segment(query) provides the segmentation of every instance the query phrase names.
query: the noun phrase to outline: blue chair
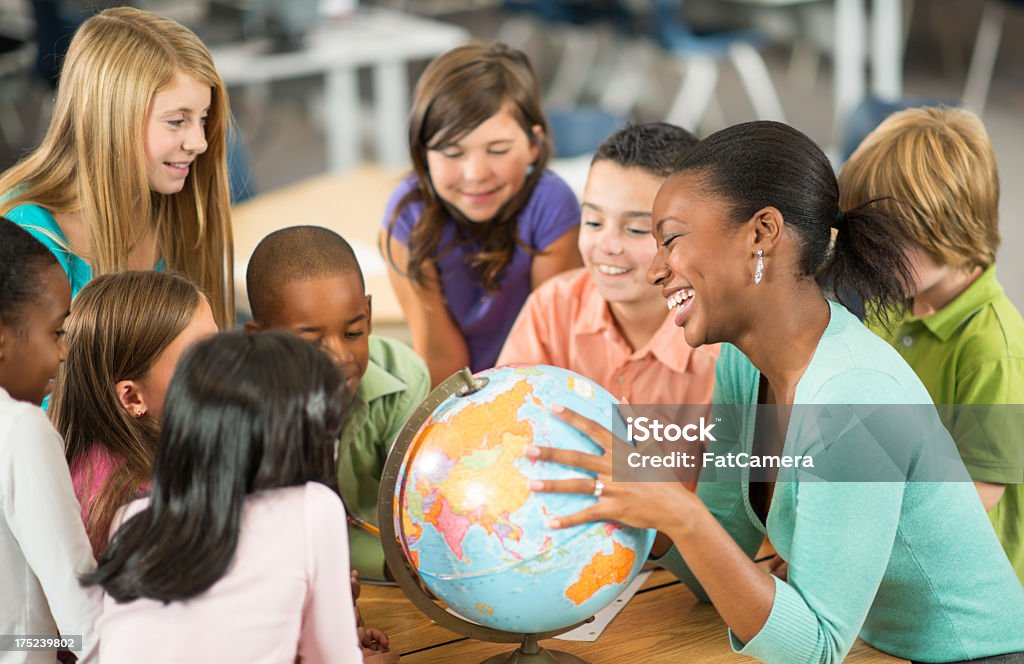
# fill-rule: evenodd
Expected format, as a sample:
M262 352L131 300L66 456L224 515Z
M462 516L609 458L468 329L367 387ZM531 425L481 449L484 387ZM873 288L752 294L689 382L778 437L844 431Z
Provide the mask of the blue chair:
M546 107L566 109L574 107L582 96L592 67L598 56L600 43L599 30L610 28L618 34L628 32L632 17L619 0L503 0L502 11L506 17L497 36L498 40L522 49L540 28L552 42L561 47L546 96Z
M548 112L550 131L556 157L569 158L593 153L606 138L626 124L627 118L613 114L594 106L585 106L563 111L553 110Z
M758 50L766 42L758 32L751 30L721 30L699 31L688 25L683 17L683 0L653 0L649 30L654 39L683 66L684 77L665 119L692 131L697 129L713 98L718 79L718 63L727 59L734 66L749 97L758 119L785 121L783 109L768 69Z
M545 103L556 155L563 158L580 156L593 152L607 136L625 124L629 110L622 105L604 109L604 98L597 106L580 103L593 64L598 55L599 39L596 28L610 28L618 34L628 34L633 19L620 0L505 0L502 5L503 12L510 16L499 34L499 39L506 40L519 47L524 46L536 23L548 31L562 47ZM632 107L632 100L624 104Z

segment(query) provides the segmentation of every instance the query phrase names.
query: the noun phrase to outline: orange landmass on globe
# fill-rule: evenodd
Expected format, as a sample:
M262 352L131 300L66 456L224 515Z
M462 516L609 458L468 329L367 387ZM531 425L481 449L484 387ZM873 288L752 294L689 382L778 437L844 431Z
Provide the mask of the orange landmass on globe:
M520 540L523 534L521 527L511 522L509 516L524 505L530 494L525 476L514 465L524 457L525 448L534 439L531 423L519 419L516 414L522 404L533 395L533 388L524 379L489 402L466 406L449 420L429 425L420 435L427 438L427 448L457 462L439 486L430 485L419 478L416 489L423 495L436 490L437 495L422 519L439 530L451 549L459 558L463 558L461 543L470 525L480 525L490 535L496 534L500 539Z
M565 594L574 604L579 605L586 601L599 591L609 585L621 583L628 578L636 558L635 552L621 545L617 542L613 542L613 550L611 554L597 553L583 569L578 580L567 589Z

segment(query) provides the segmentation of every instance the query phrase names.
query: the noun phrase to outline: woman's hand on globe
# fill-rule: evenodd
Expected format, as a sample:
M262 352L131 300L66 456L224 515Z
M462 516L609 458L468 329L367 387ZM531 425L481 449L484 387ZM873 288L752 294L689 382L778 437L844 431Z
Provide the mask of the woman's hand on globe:
M599 497L595 505L570 515L564 515L551 520L548 525L552 528L567 528L594 521L613 521L634 527L671 531L679 519L685 519L689 506L700 505L700 500L679 482L636 481L635 475L624 479L629 470L625 463L617 465L614 470L621 481L613 480L612 448L621 446L625 454L635 449L616 437L611 431L570 409L555 404L552 409L558 417L594 441L603 451L599 455L550 447L530 446L525 453L532 459L574 467L594 473L597 477L560 480L532 480L529 488L535 492L589 494Z

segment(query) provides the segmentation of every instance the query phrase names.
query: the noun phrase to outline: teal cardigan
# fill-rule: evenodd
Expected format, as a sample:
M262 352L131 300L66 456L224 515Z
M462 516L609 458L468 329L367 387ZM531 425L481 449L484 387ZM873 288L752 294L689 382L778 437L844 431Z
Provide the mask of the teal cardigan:
M788 581L775 580L775 596L770 615L761 630L746 645L730 634L733 650L762 660L784 664L840 662L859 634L868 643L895 656L930 662L948 662L1024 650L1024 590L1001 548L974 487L963 470L964 481L923 481L912 463L907 481L814 481L802 471L781 471L765 524L761 523L749 502L749 471L736 470L734 481L701 481L697 494L744 551L752 557L766 534L788 566ZM865 327L842 306L831 302L831 319L796 390L795 404L931 404L930 397L913 371L891 347ZM761 374L736 347L724 345L717 367L714 404L756 405ZM822 450L822 437L791 419L784 451L788 455L811 455ZM855 449L874 449L893 431L867 423L838 435ZM918 456L936 449L936 428L898 427ZM678 576L703 600L706 596L675 547L658 561ZM735 418L735 443L745 451L751 452L754 418ZM718 429L728 436L727 426Z

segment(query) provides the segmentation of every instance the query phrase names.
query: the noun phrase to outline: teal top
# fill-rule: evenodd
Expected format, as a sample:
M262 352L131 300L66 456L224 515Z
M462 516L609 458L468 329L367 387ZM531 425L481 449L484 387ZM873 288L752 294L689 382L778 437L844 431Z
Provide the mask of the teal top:
M775 595L770 615L761 630L746 645L730 634L733 650L769 663L841 662L859 635L871 645L899 657L930 662L948 662L1024 650L1024 590L1002 550L974 488L963 471L964 481L930 482L910 481L840 482L814 481L800 470L777 482L765 525L749 503L749 470L740 470L741 481L699 483L698 496L746 553L752 558L766 535L788 566L788 581L775 578ZM931 404L928 393L912 370L891 347L865 327L843 306L830 302L831 319L796 390L794 404ZM760 371L735 347L724 343L716 372L715 404L757 404ZM807 427L790 422L784 449L786 455L808 454L830 444ZM675 547L659 561L705 600L705 595ZM875 447L892 432L864 420L850 442L855 449ZM749 454L753 445L754 417L738 419L735 433L740 447ZM935 428L911 442L920 452L933 446Z
M78 293L92 278L92 269L86 260L70 251L67 239L54 217L49 211L37 205L23 204L10 209L4 216L29 232L52 252L67 275L71 286L72 298L76 297ZM160 271L166 269L162 258L154 269Z
M378 491L385 461L398 433L429 392L430 378L426 365L412 349L396 340L373 335L369 338L370 354L367 369L358 386L354 406L342 433L337 466L339 490L349 511L374 525L378 525ZM358 570L364 579L384 580L384 555L379 538L350 524L349 530L350 560L352 568Z

